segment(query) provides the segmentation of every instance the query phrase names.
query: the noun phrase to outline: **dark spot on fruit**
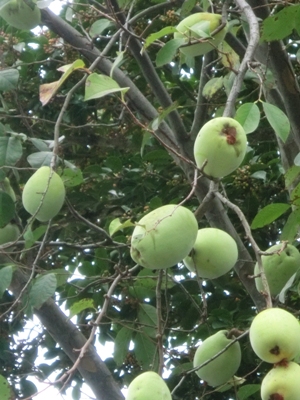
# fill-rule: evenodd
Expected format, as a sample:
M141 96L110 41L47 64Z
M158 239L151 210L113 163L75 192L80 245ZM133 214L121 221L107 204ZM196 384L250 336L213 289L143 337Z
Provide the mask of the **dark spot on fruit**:
M280 353L280 348L276 345L275 347L270 350L270 353L275 355L279 355Z
M281 394L275 393L276 394L271 394L269 398L269 400L284 400L284 398Z
M226 135L226 139L228 144L230 145L234 145L236 142L236 135L237 133L236 128L228 125L223 127L222 133Z

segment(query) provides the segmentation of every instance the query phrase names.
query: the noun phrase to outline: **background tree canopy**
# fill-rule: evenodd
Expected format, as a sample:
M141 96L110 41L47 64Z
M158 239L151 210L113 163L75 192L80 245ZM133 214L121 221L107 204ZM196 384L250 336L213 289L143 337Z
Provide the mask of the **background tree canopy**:
M253 274L255 263L270 246L284 240L297 246L299 223L300 132L299 47L300 5L298 1L237 0L233 1L159 0L87 0L64 5L59 17L47 8L41 10L41 28L38 33L14 28L1 19L0 52L0 181L0 229L11 223L18 225L21 233L13 246L2 245L0 275L1 314L0 337L0 396L2 400L31 398L37 390L29 378L33 376L45 381L51 374L53 384L64 393L71 386L73 399L80 399L83 381L92 389L96 400L119 400L124 398L121 390L143 371L153 370L162 373L174 399L196 400L260 399L260 382L271 366L260 361L251 348L248 336L241 334L242 362L237 374L243 380L220 389L207 386L193 371L193 356L200 341L222 329L246 332L257 312L272 305L284 308L296 315L299 311L298 280L294 280L288 290L277 299L257 291ZM197 215L199 227L217 227L229 233L237 242L239 254L234 270L217 279L203 281L180 263L162 272L137 266L130 256L130 241L135 222L150 211L166 204L182 203ZM200 128L208 121L221 115L236 118L246 130L248 146L244 161L236 171L214 184L195 167L193 145ZM48 224L33 220L23 207L21 197L25 183L38 167L52 163L53 155L57 156L57 171L64 181L67 195L63 208ZM173 40L174 27L185 17L200 10L222 14L229 26L225 39L218 48L202 56L184 58L180 56L179 43ZM36 314L44 330L32 340L17 341L16 336ZM114 343L113 357L103 360L94 347L94 342ZM16 195L15 202L6 194L7 177ZM45 361L36 360L39 348L45 350ZM8 2L1 0L0 7Z

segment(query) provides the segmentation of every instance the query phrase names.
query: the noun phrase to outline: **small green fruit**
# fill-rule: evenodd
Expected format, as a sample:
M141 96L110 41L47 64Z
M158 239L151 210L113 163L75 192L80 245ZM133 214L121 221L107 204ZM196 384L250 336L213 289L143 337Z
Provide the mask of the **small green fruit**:
M15 242L18 238L20 234L20 231L17 225L9 223L5 227L0 229L0 245L2 245L11 242Z
M203 167L204 163L207 162L203 170L205 174L213 178L221 178L231 173L239 167L243 160L246 153L247 143L246 133L241 125L234 119L227 117L217 117L207 122L200 130L194 144L194 155L196 163L199 168Z
M141 219L135 227L132 235L131 244L131 256L134 261L144 267L152 269L164 269L175 265L188 255L194 244L197 236L198 224L196 219L192 212L185 207L172 204L157 208L152 211Z
M260 359L266 362L275 364L285 360L289 361L295 358L300 352L300 326L299 322L291 313L279 308L269 308L256 315L251 324L249 334L250 342L253 350Z
M41 23L41 14L40 10L35 3L35 1L32 1L32 7L26 4L24 0L12 0L3 6L0 10L0 14L3 19L10 25L18 29L29 30L34 28Z
M63 205L65 197L65 189L63 181L57 173L53 171L47 166L41 166L31 177L24 186L22 197L23 206L30 214L35 216L39 221L44 222L48 221L57 215Z
M241 351L239 342L237 341L231 345L227 350L203 367L196 371L197 375L211 386L215 387L226 383L235 374L239 367L241 362ZM222 330L204 340L202 344L198 347L194 356L194 362L193 360L194 367L198 367L224 349L232 340L227 337L228 331Z
M275 254L268 256L262 256L262 263L269 286L270 292L272 296L277 296L281 291L289 279L299 270L300 266L300 254L296 247L292 246L294 245L287 244L284 250L279 254ZM263 291L263 286L261 278L257 277L255 280L256 286L258 291ZM266 252L270 252L278 251L282 248L282 244L278 244L269 248ZM259 274L259 268L257 263L254 270L255 275Z
M180 46L180 50L185 56L193 57L205 54L216 48L224 38L227 32L227 25L214 35L211 38L210 34L220 26L222 22L222 16L218 14L214 14L205 12L199 12L191 15L187 17L178 24L177 30L174 34L174 39L186 39L186 45ZM194 44L188 45L189 42L196 42L197 38L203 41ZM210 36L205 35L206 31Z
M126 400L172 400L171 394L166 384L162 378L156 373L151 371L148 371L143 373L138 376L130 383L126 397Z
M215 228L204 228L199 230L198 231L197 238L190 255L184 258L183 262L190 271L195 272L197 269L197 273L201 278L214 279L223 275L233 268L238 258L238 250L236 242L229 234L222 230Z
M300 367L297 363L293 362L288 362L281 365L277 365L269 371L262 381L261 388L261 394L262 400L299 400L300 396Z

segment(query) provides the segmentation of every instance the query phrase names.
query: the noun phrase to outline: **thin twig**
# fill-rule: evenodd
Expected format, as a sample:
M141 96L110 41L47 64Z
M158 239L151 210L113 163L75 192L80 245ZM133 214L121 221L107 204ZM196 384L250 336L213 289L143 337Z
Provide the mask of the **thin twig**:
M234 113L236 100L242 86L243 82L248 66L248 64L252 61L254 53L259 43L259 26L258 21L252 9L246 0L235 0L235 2L241 10L245 15L248 23L250 31L249 36L249 42L244 56L237 72L237 74L234 80L232 88L227 99L226 105L224 110L223 115L224 116L232 117Z
M261 256L263 253L258 246L254 239L252 235L250 226L245 216L239 207L230 201L224 196L219 192L215 192L215 196L219 198L223 204L227 205L231 209L236 213L240 220L244 228L247 237L250 242L256 257L261 277L264 290L264 295L266 299L266 304L267 308L272 307L272 300L269 287L264 270L262 264Z

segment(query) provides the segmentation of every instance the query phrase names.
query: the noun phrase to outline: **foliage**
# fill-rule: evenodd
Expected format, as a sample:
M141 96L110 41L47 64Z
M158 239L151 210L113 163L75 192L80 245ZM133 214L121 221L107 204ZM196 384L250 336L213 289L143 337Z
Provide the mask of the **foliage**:
M46 380L50 375L54 385L63 392L71 387L73 399L80 399L83 380L92 387L96 399L122 399L121 388L127 387L134 377L147 370L162 371L174 399L197 400L259 399L260 380L271 367L259 361L251 349L247 335L241 337L242 363L237 375L246 380L218 389L208 387L191 371L193 356L200 341L222 329L236 328L239 332L246 332L256 312L267 306L264 296L256 291L252 274L258 253L255 246L263 251L280 240L287 240L297 246L300 221L299 184L300 125L299 56L299 3L262 1L258 8L252 0L246 8L243 0L229 1L225 10L221 1L176 0L172 1L83 0L78 3L64 5L58 17L47 9L42 10L43 28L32 31L16 30L1 20L0 121L0 184L8 178L16 196L16 203L4 189L0 191L0 228L11 221L19 226L22 233L16 243L1 246L0 289L1 298L0 353L0 398L28 398L38 390L29 377ZM135 223L148 212L162 205L183 202L198 217L199 227L214 226L226 231L234 237L239 247L239 261L234 271L214 280L202 281L180 264L162 272L135 267L129 252L131 234ZM209 180L205 177L194 180L193 143L200 128L206 121L223 114L237 119L244 127L248 136L248 150L242 165L218 184L218 194L209 191ZM226 40L219 49L194 59L183 59L179 52L180 42L174 42L173 34L179 21L192 12L207 10L211 3L218 14L226 11L230 27ZM48 225L32 219L22 206L21 197L23 186L37 168L54 161L67 189L67 199L61 211ZM82 368L71 370L86 338L104 345L114 342L114 354L103 361L113 379L109 381L99 360L89 369L82 360ZM18 336L35 313L45 326L33 340L19 340ZM297 313L299 305L299 291L297 280L288 290L280 306ZM248 33L259 20L261 36L254 55ZM49 315L60 307L73 322L58 313L54 324ZM104 376L107 381L106 390L91 384ZM39 348L44 350L44 362L37 360Z

